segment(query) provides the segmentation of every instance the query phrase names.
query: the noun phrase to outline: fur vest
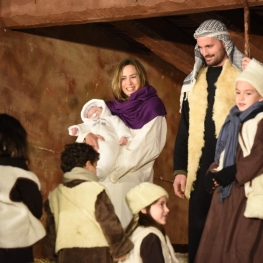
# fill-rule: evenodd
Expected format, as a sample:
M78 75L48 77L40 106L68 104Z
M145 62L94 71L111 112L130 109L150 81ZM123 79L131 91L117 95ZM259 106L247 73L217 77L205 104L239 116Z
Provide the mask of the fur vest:
M22 248L30 246L34 244L45 236L46 232L40 220L35 217L30 211L26 205L22 202L15 202L10 199L10 193L16 182L18 178L25 178L32 181L36 183L40 190L40 184L39 180L35 174L17 167L5 166L0 165L1 182L5 182L0 184L0 220L1 224L0 231L0 248Z
M140 227L140 226L136 228L136 229L132 234L130 238L131 240L134 244L134 249L130 251L126 259L123 263L142 263L142 260L140 256L140 250L141 244L143 240L148 234L153 233L158 236L161 242L162 250L162 251L164 258L165 263L178 263L180 262L176 259L174 251L169 239L168 236L164 237L163 235L157 228L153 227Z
M245 194L247 198L246 208L244 214L245 217L250 218L258 218L263 219L263 173L254 178L251 182L247 182L244 187L245 189ZM259 121L261 121L263 117L263 112L260 112L255 118L251 119L244 123L242 127L241 134L239 134L239 143L241 147L243 154L244 158L250 154L252 146L253 146L256 133Z
M185 195L189 200L190 194L193 189L193 184L196 179L196 175L198 170L204 144L204 125L207 107L207 99L208 95L207 88L208 85L206 80L207 66L206 68L201 69L194 87L193 87L192 91L188 92L189 110L189 128L188 151L188 160L187 179ZM215 97L213 108L213 120L215 125L216 139L218 136L221 128L230 110L235 104L235 78L241 73L227 60L224 65L221 73L215 85L216 88Z
M96 220L94 213L97 197L105 188L97 182L85 182L73 188L69 188L61 184L49 194L49 199L51 211L54 215L57 234L56 245L56 253L63 248L70 248L77 247L81 248L104 247L109 247L108 243L99 224ZM71 211L65 213L62 211Z

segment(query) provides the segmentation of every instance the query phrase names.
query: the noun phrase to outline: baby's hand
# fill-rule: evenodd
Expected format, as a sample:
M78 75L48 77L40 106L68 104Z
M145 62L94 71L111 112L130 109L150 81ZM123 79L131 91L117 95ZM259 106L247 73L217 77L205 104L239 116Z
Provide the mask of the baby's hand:
M71 128L71 131L72 135L76 136L79 130L77 127L73 127L75 128Z
M127 145L128 141L127 137L121 137L119 142L121 146Z

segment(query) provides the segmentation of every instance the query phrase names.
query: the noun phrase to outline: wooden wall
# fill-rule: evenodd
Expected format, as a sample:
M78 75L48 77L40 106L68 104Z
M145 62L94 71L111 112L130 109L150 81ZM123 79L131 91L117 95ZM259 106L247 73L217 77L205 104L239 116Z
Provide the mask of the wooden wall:
M115 68L122 59L132 56L140 60L147 70L151 84L156 88L166 107L168 128L167 141L164 149L155 164L155 176L173 181L173 169L172 165L174 141L180 116L179 111L179 98L181 85L185 75L169 64L160 59L148 50L109 32L96 24L81 25L34 29L23 31L0 30L0 112L12 115L20 120L28 132L30 147L31 170L36 173L42 184L43 199L46 200L49 192L60 183L62 175L59 158L65 144L73 142L75 138L68 135L67 127L73 124L81 123L80 111L85 102L93 98L112 100L112 95L110 87L111 79ZM171 194L169 203L170 213L169 221L167 225L167 232L173 244L187 244L187 202L174 196L172 184L155 178L154 181L165 188ZM35 257L43 257L43 240L35 246ZM45 225L45 213L41 219Z

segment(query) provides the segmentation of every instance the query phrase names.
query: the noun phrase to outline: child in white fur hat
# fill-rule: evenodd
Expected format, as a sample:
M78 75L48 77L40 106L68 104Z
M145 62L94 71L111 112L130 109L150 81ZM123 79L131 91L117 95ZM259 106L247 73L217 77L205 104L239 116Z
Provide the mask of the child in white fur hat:
M263 66L253 58L248 64L244 71L236 78L236 105L231 110L222 128L218 138L215 156L215 162L210 166L210 170L207 174L205 181L205 185L208 191L213 193L213 197L203 233L196 257L196 263L205 263L240 262L245 263L258 262L262 262L263 232L263 138Z
M97 165L97 175L102 182L110 173L119 152L121 146L127 145L129 141L131 141L132 137L129 129L124 123L118 116L112 115L109 109L106 104L103 100L96 99L92 99L86 103L83 107L81 113L81 117L84 123L80 124L71 126L68 129L70 135L74 136L78 136L76 142L83 142L87 133L91 133L98 134L104 138L103 140L98 140L99 148L100 158Z
M130 251L124 263L144 263L148 262L169 263L179 263L175 256L173 248L168 237L165 233L164 229L169 211L167 206L168 194L163 188L155 184L144 182L133 188L126 194L126 201L133 215L132 219L125 232L130 236L131 241L134 243L134 249Z

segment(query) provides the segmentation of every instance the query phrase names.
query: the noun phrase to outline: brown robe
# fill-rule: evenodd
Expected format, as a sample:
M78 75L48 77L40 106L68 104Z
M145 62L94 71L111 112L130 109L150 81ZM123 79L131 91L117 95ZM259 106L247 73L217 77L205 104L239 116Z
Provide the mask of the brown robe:
M263 262L263 220L254 218L245 218L244 213L246 205L246 200L244 188L244 184L252 180L258 175L263 173L263 119L259 123L253 146L251 149L251 154L244 158L241 148L238 149L236 160L237 170L236 178L233 184L229 198L225 199L223 204L219 203L219 194L216 188L214 192L212 201L195 261L197 263L258 263Z

